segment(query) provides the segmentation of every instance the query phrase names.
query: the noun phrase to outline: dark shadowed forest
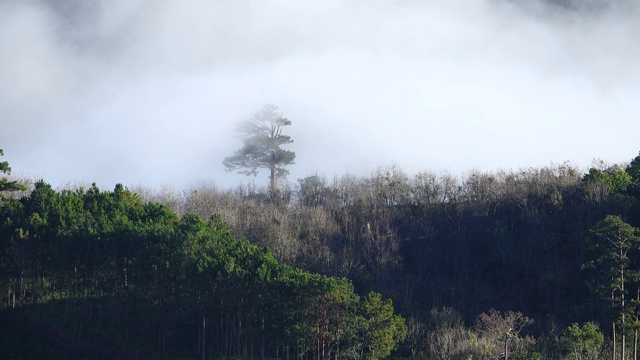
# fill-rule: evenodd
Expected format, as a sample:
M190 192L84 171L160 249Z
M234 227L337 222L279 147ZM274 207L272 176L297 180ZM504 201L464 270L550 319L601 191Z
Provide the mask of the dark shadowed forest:
M596 164L586 174L568 164L490 173L472 171L460 177L424 172L409 176L397 165L380 168L368 177L312 175L276 188L250 184L231 189L202 186L179 192L117 186L111 192L95 187L54 190L43 181L25 182L28 188L5 190L0 213L0 291L3 346L11 358L21 358L26 345L33 351L58 351L61 357L143 358L434 359L637 359L640 305L640 155L628 163L614 165ZM45 333L49 342L36 340Z

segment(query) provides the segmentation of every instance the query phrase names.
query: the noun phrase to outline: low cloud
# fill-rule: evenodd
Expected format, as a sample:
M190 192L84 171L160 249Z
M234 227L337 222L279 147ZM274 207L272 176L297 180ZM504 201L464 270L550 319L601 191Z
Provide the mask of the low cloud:
M408 172L423 170L462 172L474 168L489 170L545 165L569 160L586 167L595 156L615 162L631 159L639 149L640 50L636 37L640 30L640 13L635 2L549 2L490 0L414 1L358 1L332 0L314 3L291 1L136 1L118 0L87 2L78 0L42 1L6 0L0 5L0 143L15 172L42 177L56 185L72 180L97 183L110 188L117 182L155 186L170 184L180 187L203 181L229 187L246 180L243 176L224 172L221 160L240 146L232 124L247 117L263 103L276 103L293 123L289 130L298 159L291 169L291 181L316 172L330 176L350 173L362 174L395 161Z

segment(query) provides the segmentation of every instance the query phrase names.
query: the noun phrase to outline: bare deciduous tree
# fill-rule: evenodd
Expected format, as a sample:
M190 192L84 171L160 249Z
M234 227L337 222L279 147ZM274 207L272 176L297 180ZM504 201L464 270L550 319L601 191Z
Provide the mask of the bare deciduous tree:
M502 354L504 360L508 360L509 356L509 343L518 339L523 328L535 322L519 312L507 311L504 314L492 308L488 313L484 313L479 316L476 321L476 328L480 335L492 341L495 345L493 349L493 353L500 353L500 348L499 344L502 343Z

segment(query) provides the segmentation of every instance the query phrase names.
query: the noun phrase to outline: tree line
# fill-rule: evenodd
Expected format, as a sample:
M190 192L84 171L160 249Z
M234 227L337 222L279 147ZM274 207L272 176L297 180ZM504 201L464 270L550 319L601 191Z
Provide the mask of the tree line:
M407 336L404 319L395 314L391 301L374 292L360 297L349 280L309 272L278 263L267 248L237 238L219 216L211 216L207 222L197 215L189 214L179 217L164 205L142 202L139 196L119 185L112 191L101 191L95 185L88 189L55 191L43 181L38 181L28 196L5 200L0 208L0 290L3 313L17 314L30 321L47 324L74 343L101 344L110 348L105 357L199 358L378 359L386 357Z
M585 173L569 164L498 172L471 171L461 176L425 172L409 175L397 165L381 167L365 178L346 174L331 179L316 173L291 184L280 179L276 192L271 184L265 189L250 182L230 190L205 185L178 192L168 189L157 191L141 187L119 190L134 196L141 207L164 204L178 223L193 217L200 219L219 219L235 239L247 239L249 244L268 252L274 261L289 269L331 279L348 279L353 294L381 293L381 298L392 299L396 311L405 318L406 336L390 356L400 359L510 359L633 359L637 358L639 291L640 156L627 163L614 165L597 163ZM265 348L265 356L284 358L287 352L320 359L323 346L316 341L311 356L310 345L296 347L285 337L279 337L278 346ZM360 354L342 336L339 345L325 345L325 357L367 357L359 344ZM232 340L229 353L217 352L215 356L258 357L260 353L260 330L254 330L244 353L238 353ZM194 310L188 328L199 329L199 312ZM362 325L363 298L352 301L362 309L354 312ZM30 189L13 197L34 196ZM105 268L97 273L104 277L110 274ZM319 296L309 301L319 307ZM28 268L34 269L32 256ZM4 295L2 303L11 304ZM274 344L268 337L263 343ZM72 193L87 190L64 190ZM199 335L192 329L193 339Z
M629 250L622 261L629 276L621 280L610 276L613 260L605 260L611 248L597 245L599 223L612 216L630 227L632 235L640 225L640 155L627 164L609 165L597 162L586 173L569 164L517 170L489 172L471 171L459 177L444 173L422 172L410 176L397 165L378 168L370 176L358 177L349 174L332 178L317 174L300 179L294 184L281 182L278 193L249 183L233 189L220 189L213 186L195 187L180 193L171 191L157 192L142 188L135 190L147 200L165 203L178 213L195 213L205 217L218 213L236 235L270 248L278 261L310 271L351 279L357 292L377 291L391 299L410 324L408 337L439 327L432 321L432 310L452 309L461 319L460 325L479 338L478 318L494 309L505 318L510 311L536 321L524 327L523 338L535 336L536 341L529 343L523 353L539 353L554 359L564 357L563 332L573 326L574 333L589 333L592 325L605 336L601 355L628 349L625 355L632 354L636 341L621 345L622 333L634 338L636 275L628 271L635 268L638 258L635 250ZM492 344L495 353L505 355L504 340ZM411 346L408 339L400 348L403 357L409 356ZM623 319L619 310L621 294L627 294ZM431 340L423 335L419 348L428 350Z

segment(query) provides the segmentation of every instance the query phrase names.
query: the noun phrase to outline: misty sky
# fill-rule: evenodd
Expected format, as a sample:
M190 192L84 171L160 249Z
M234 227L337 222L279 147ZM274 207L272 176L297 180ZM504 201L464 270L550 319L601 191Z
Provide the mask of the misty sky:
M585 168L596 157L615 163L631 160L640 150L640 1L622 0L607 6L561 7L532 0L320 0L174 0L0 0L0 144L16 175L41 178L57 187L69 182L95 183L111 190L115 184L186 187L206 182L229 188L249 178L224 171L222 160L241 146L232 124L248 117L264 103L275 103L294 124L286 129L296 142L289 148L297 153L296 165L291 166L290 182L316 172L330 177L346 174L367 175L378 167L396 163L410 174L423 170L460 174L473 169L492 171L544 166L568 161ZM256 183L266 184L268 173L259 173Z

